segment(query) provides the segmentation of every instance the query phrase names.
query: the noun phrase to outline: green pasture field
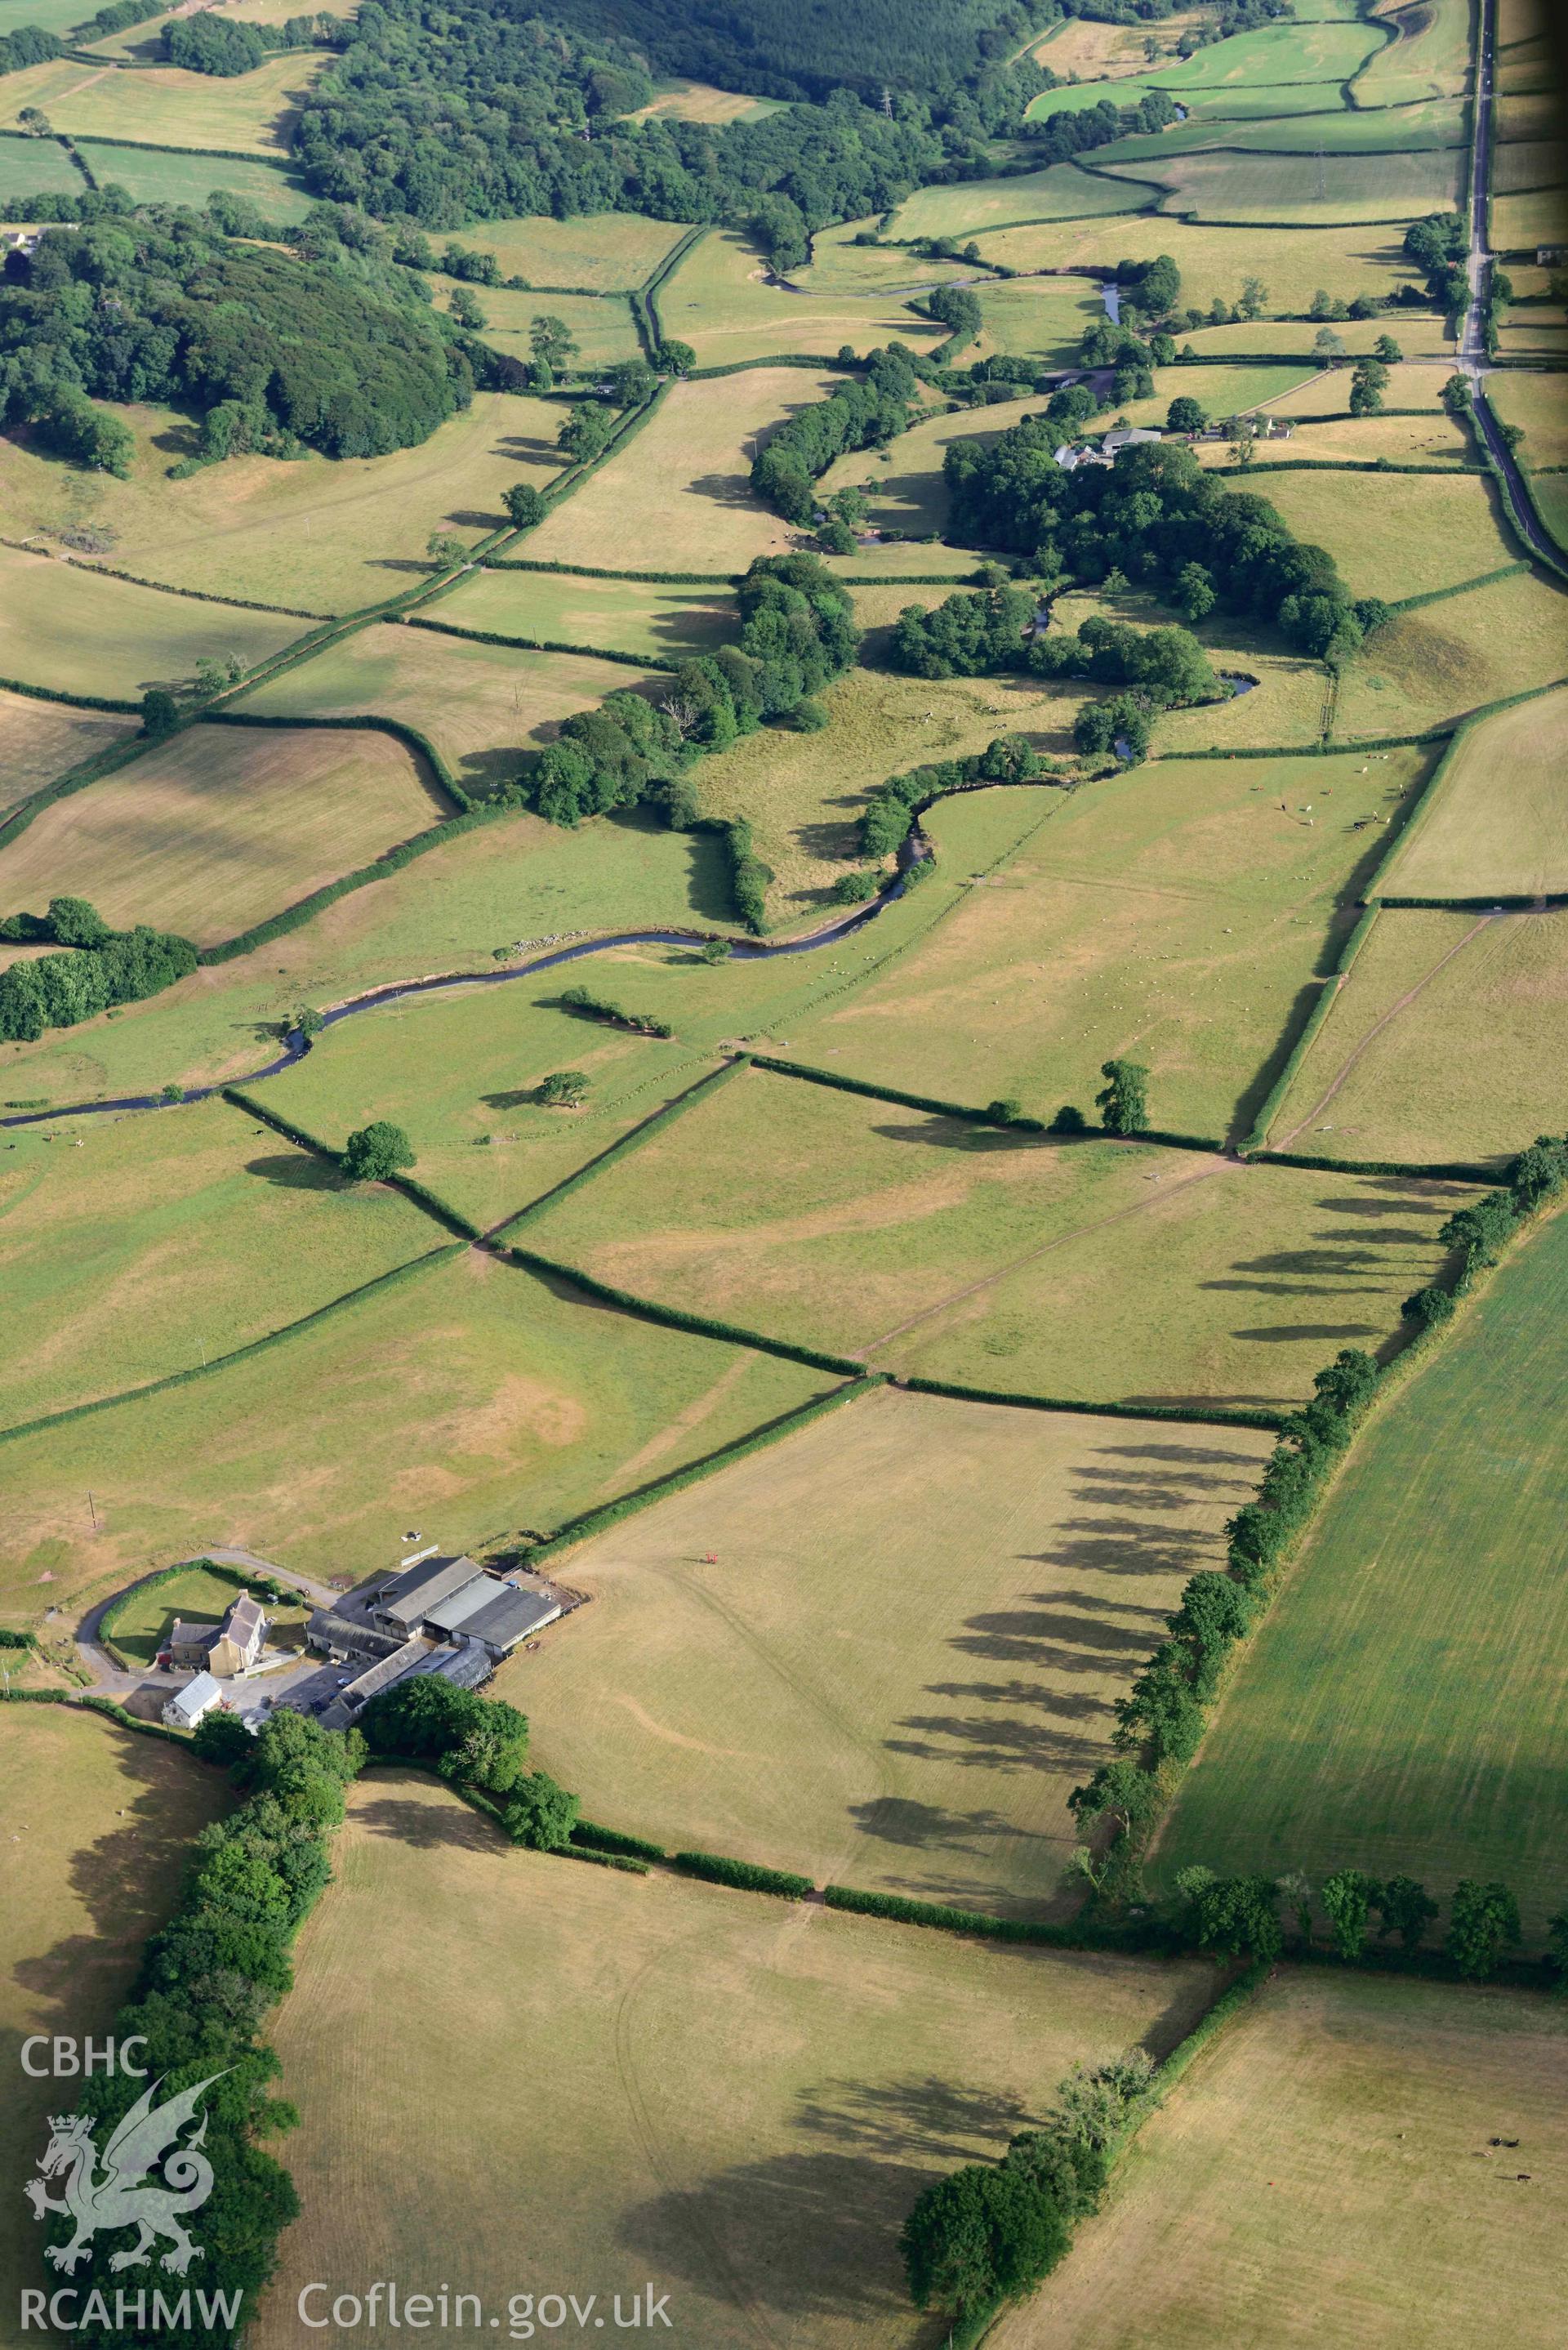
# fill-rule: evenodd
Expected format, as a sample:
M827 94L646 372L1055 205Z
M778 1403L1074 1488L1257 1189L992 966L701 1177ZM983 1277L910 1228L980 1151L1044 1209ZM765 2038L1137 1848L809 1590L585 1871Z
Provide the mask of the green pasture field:
M1555 50L1545 38L1513 45L1510 50L1501 52L1496 73L1496 90L1500 94L1555 96L1558 78Z
M486 321L481 338L495 349L525 362L531 358L530 329L535 319L544 317L560 318L578 347L570 365L586 369L605 368L642 355L628 302L618 296L582 296L560 294L529 294L495 286L472 288ZM438 277L436 308L450 309L452 286Z
M0 99L0 122L15 125L23 108L42 109L56 130L119 140L254 151L265 154L286 153L296 109L294 102L328 62L325 51L277 52L251 72L224 80L172 67L139 70L90 66L67 57L7 75Z
M1349 361L1371 354L1381 337L1390 334L1409 362L1395 374L1392 366L1385 398L1387 407L1438 406L1443 375L1416 363L1420 359L1451 355L1454 346L1440 317L1396 314L1393 317L1331 322L1346 356L1326 369L1325 390L1338 390L1338 407L1343 410L1350 387ZM1314 345L1323 323L1305 318L1264 318L1182 332L1178 348L1214 361L1249 353L1273 355L1297 352L1317 363Z
M466 249L494 253L504 276L520 276L535 287L590 288L602 293L630 291L647 281L686 232L683 225L625 211L558 219L543 216L524 216L464 224L452 238Z
M1548 529L1562 547L1568 548L1568 479L1561 475L1534 475L1531 484L1532 494Z
M992 800L1037 799L1049 818L1012 861L963 892L952 912L885 972L793 1034L797 1058L849 1076L967 1102L1018 1097L1031 1115L1048 1117L1068 1098L1087 1110L1104 1059L1128 1056L1150 1066L1156 1125L1220 1138L1246 1124L1294 1005L1334 956L1350 917L1337 910L1385 837L1383 827L1431 771L1437 752L1405 748L1375 760L1363 756L1158 761L1064 793L995 791ZM961 884L967 870L940 841L941 869Z
M1499 347L1501 357L1568 359L1568 320L1523 317L1516 313L1512 320L1503 326L1499 334Z
M1276 1974L1248 2009L1216 2038L1126 2150L1105 2208L1081 2228L1071 2255L1032 2299L1006 2313L988 2338L998 2350L1033 2350L1068 2341L1078 2350L1203 2350L1213 2343L1315 2344L1323 2350L1358 2350L1369 2341L1447 2345L1500 2330L1520 2345L1546 2345L1555 2337L1552 2253L1568 2215L1561 2179L1568 2023L1560 2002L1499 1990L1312 1970ZM1521 2150L1493 2153L1489 2141L1505 2130Z
M1332 86L1350 77L1382 44L1381 37L1365 24L1334 18L1308 19L1270 25L1200 48L1190 57L1158 68L1149 78L1177 97L1210 88L1315 81Z
M1195 398L1216 421L1265 408L1312 382L1318 372L1306 359L1272 366L1243 366L1220 361L1213 365L1189 365L1155 370L1156 391L1151 397L1128 403L1116 411L1134 425L1163 427L1171 400L1180 396Z
M862 1355L870 1366L1002 1390L1137 1403L1197 1400L1276 1404L1307 1392L1313 1371L1343 1343L1382 1344L1397 1328L1398 1302L1437 1271L1436 1224L1467 1195L1453 1188L1250 1168L1199 1153L1096 1140L1069 1144L986 1129L756 1072L716 1092L628 1159L539 1214L531 1244L620 1287L802 1342ZM1162 1311L1153 1323L1143 1302L1158 1287Z
M454 530L468 542L506 525L500 494L514 481L546 489L561 472L555 441L563 411L556 403L483 391L422 444L382 457L335 461L310 453L286 463L264 455L238 456L172 482L168 468L198 445L193 423L171 410L146 405L116 408L136 438L128 480L68 465L17 437L0 444L0 532L14 538L88 525L112 536L107 562L137 575L178 586L326 614L357 609L404 590L431 572L426 545L433 529ZM212 612L207 624L219 628L245 617Z
M1549 893L1568 888L1568 811L1564 807L1560 781L1568 752L1568 691L1534 699L1480 722L1455 746L1434 799L1378 884L1386 894L1444 897Z
M1353 370L1343 362L1314 374L1295 390L1270 400L1270 411L1285 419L1347 418ZM1384 394L1386 412L1408 410L1440 411L1444 372L1412 357L1389 365L1389 380ZM1415 332L1401 319L1394 338L1403 352L1415 353L1428 347L1446 357L1454 348L1441 333L1441 322L1417 320ZM1333 329L1345 341L1352 358L1370 350L1377 337L1369 322L1345 322ZM1299 333L1307 348L1317 328L1297 322L1285 322L1276 329L1289 343ZM1212 344L1209 336L1188 338L1203 349L1227 348L1219 338L1231 330L1216 330Z
M57 1706L15 1704L0 1708L0 1835L11 1858L0 1939L0 2022L13 2049L32 2033L104 2037L133 1983L147 1939L172 1911L194 1838L224 1806L225 1781L165 1744ZM47 2291L57 2275L41 2259L42 2235L24 2198L24 2182L36 2171L50 2112L64 2104L58 2079L30 2077L16 2060L0 2145L0 2263L9 2288Z
M9 1092L56 1104L158 1089L171 1077L187 1085L236 1079L273 1057L277 1029L305 1001L325 1007L389 982L437 972L488 970L520 940L541 945L565 933L698 924L728 931L735 926L720 846L708 835L670 832L652 811L639 811L566 831L522 812L450 841L401 869L346 897L306 925L228 964L204 971L150 1001L9 1051Z
M825 910L826 893L857 854L857 824L867 794L891 775L936 758L968 755L1004 733L1022 732L1051 756L1072 755L1072 723L1085 696L1083 687L1011 676L950 681L917 680L857 668L836 681L824 696L831 724L815 734L766 728L746 738L721 759L701 762L691 775L703 815L749 819L757 853L776 876L766 899L769 923L784 926Z
M1560 186L1493 197L1490 213L1491 241L1495 248L1534 247L1543 243L1560 243L1568 239L1568 189Z
M1471 15L1467 0L1423 0L1416 9L1401 8L1392 0L1368 19L1376 26L1381 18L1397 26L1400 36L1375 53L1355 88L1357 108L1402 108L1429 97L1459 96L1469 88L1470 71Z
M1278 635L1228 618L1220 629L1206 623L1197 631L1215 669L1258 681L1253 690L1219 705L1204 704L1161 713L1156 723L1155 748L1163 756L1221 748L1239 754L1289 745L1307 746L1320 740L1327 702L1327 681L1321 666L1281 650Z
M1213 148L1255 153L1355 154L1463 147L1466 143L1464 109L1458 99L1438 99L1401 108L1397 112L1321 110L1326 93L1320 85L1304 85L1271 89L1206 92L1199 96L1187 120L1158 132L1128 136L1095 151L1095 162L1134 163Z
M330 1169L268 1134L257 1148L255 1125L222 1101L84 1121L68 1130L22 1129L0 1146L5 1242L0 1292L9 1326L28 1330L28 1344L0 1366L0 1424L7 1426L165 1377L258 1338L428 1251L440 1237L419 1210L386 1188L351 1189Z
M1538 140L1518 140L1498 144L1493 163L1493 189L1498 195L1505 195L1562 187L1568 175L1568 157L1560 137Z
M1003 285L987 280L979 294L983 320L982 333L974 345L960 355L964 361L994 354L1039 356L1064 366L1076 364L1083 334L1106 314L1097 288L1089 279L1067 278L1023 280Z
M1016 177L923 187L915 191L897 210L885 234L896 238L950 237L978 240L1001 228L1022 223L1073 223L1105 214L1132 214L1156 202L1159 191L1152 184L1143 188L1114 182L1064 162ZM1107 221L1096 234L1100 240L1113 232Z
M915 425L883 450L869 449L849 453L835 461L821 478L821 492L827 497L850 485L865 491L870 525L915 536L945 528L950 506L942 466L947 449L953 442L978 437L993 439L1026 412L1026 408L1001 405L940 414ZM921 546L904 547L897 567L911 574L940 570L944 549ZM864 548L835 568L859 571L877 549ZM978 558L966 554L966 567L972 569Z
M594 1604L503 1675L496 1691L529 1710L540 1762L581 1794L586 1812L677 1848L696 1846L851 1885L1006 1914L1062 1914L1077 1898L1061 1887L1074 1836L1066 1794L1110 1754L1111 1707L1149 1652L1189 1573L1221 1564L1222 1521L1253 1492L1267 1435L1001 1409L880 1389L571 1552L559 1571Z
M41 910L52 895L85 896L118 928L145 922L210 946L247 928L446 816L450 804L428 787L407 748L379 732L258 730L198 725L149 750L122 771L46 808L16 839L0 850L0 907Z
M1288 471L1257 474L1249 486L1275 507L1301 540L1328 548L1354 597L1376 595L1390 601L1479 577L1519 559L1517 544L1504 525L1490 481L1480 477L1386 476L1357 473ZM1380 640L1375 639L1366 658L1376 661ZM1280 453L1297 454L1294 439Z
M732 377L675 384L648 422L558 506L524 543L529 559L565 561L599 568L722 573L742 572L757 555L786 552L794 541L788 525L752 497L748 481L753 455L778 421L826 396L840 379L803 369L761 368Z
M44 702L0 690L0 740L5 743L5 775L0 785L0 811L6 810L57 776L89 758L134 729L135 722L129 718Z
M1388 414L1358 419L1344 415L1325 421L1304 420L1294 428L1290 442L1266 452L1270 457L1344 465L1386 460L1390 464L1427 466L1449 463L1457 468L1473 464L1473 446L1466 428L1438 409L1420 415ZM1207 466L1234 463L1227 442L1199 442L1195 452ZM1258 476L1255 493L1271 498L1277 476L1262 473ZM1481 568L1494 568L1511 557L1505 555Z
M185 1622L220 1622L239 1592L234 1583L197 1566L187 1573L134 1593L114 1622L111 1635L116 1648L135 1663L151 1668L177 1617ZM302 1647L298 1633L308 1609L307 1604L292 1600L284 1604L267 1602L268 1648ZM293 1638L275 1637L278 1632L295 1634Z
M1560 913L1500 915L1395 910L1382 912L1303 1061L1270 1136L1274 1146L1376 1159L1509 1158L1541 1134L1568 1128L1568 920Z
M1096 166L1109 180L1138 185L1155 177L1165 190L1160 213L1224 224L1329 224L1399 221L1456 204L1463 171L1462 151L1451 149L1325 154L1321 162L1314 154L1260 154L1211 149L1158 162L1105 163Z
M1565 604L1563 590L1532 574L1520 574L1397 619L1378 633L1341 676L1334 719L1335 737L1351 743L1358 736L1404 733L1446 723L1511 694L1568 677L1568 650L1564 643Z
M402 719L431 739L465 785L481 792L514 777L526 751L554 738L564 717L597 704L611 691L643 682L638 670L583 654L520 651L385 621L349 636L241 699L239 709L276 717L358 715L371 712Z
M27 0L25 17L19 5L14 10L16 24L25 21L53 32L62 38L76 26L84 21L84 0Z
M5 1449L9 1522L0 1594L9 1605L51 1572L50 1599L67 1605L85 1587L202 1552L217 1525L231 1541L306 1574L337 1575L397 1557L405 1528L435 1523L454 1551L508 1539L521 1527L548 1527L732 1440L805 1402L833 1381L785 1361L673 1332L573 1299L516 1268L471 1252L356 1304L272 1349L161 1394L11 1441ZM251 1149L312 1180L309 1160L252 1120ZM420 1246L441 1243L439 1229L418 1217ZM84 1502L90 1483L99 1522L95 1534ZM248 1127L229 1110L243 1149Z
M963 263L927 259L898 247L856 244L857 235L865 233L879 235L879 214L820 230L813 235L810 265L790 271L790 281L805 293L826 298L855 296L906 295L916 285L922 289L973 275Z
M1560 135L1561 111L1554 94L1544 90L1532 94L1498 96L1494 101L1495 134L1500 144L1520 140L1555 139Z
M0 199L45 192L85 192L86 183L64 149L54 140L7 138L0 140Z
M575 1015L558 1003L562 988L580 984L643 1010L638 966L597 960L501 986L392 1004L324 1033L306 1059L259 1094L265 1105L339 1149L350 1131L383 1117L404 1128L418 1155L420 1178L468 1217L487 1228L541 1195L718 1066L680 1040L653 1040ZM546 1074L577 1068L590 1079L589 1099L581 1110L547 1109L532 1097ZM724 975L699 967L711 1000L725 997ZM684 963L697 962L691 950L664 951Z
M1162 2054L1200 2014L1214 1987L1210 1967L969 1945L959 1939L753 1898L660 1874L644 1881L516 1850L429 1775L378 1770L358 1783L335 1851L335 1882L300 1937L296 1988L271 2026L303 2118L287 2149L303 2204L255 2325L256 2350L275 2350L297 2333L297 2293L336 2252L355 2277L400 2272L421 2284L453 2273L452 2242L464 2243L463 2284L498 2312L519 2287L573 2283L579 2296L666 2299L683 2350L733 2350L738 2342L809 2342L819 2350L914 2350L932 2331L909 2307L897 2258L898 2227L919 2191L965 2159L1000 2155L1010 2134L1039 2117L1074 2062L1098 2063L1142 2040ZM410 2035L406 2062L366 2068L351 2054L369 2028ZM522 2195L530 2212L525 2263L510 2230ZM431 1978L462 1985L461 1999L431 2002ZM408 2147L389 2194L383 2148ZM389 1915L408 1921L404 1934L378 1929Z
M479 571L435 608L443 621L456 627L676 660L713 650L737 636L738 618L734 596L727 589L499 569Z
M628 120L639 120L658 117L716 125L760 120L779 110L782 102L723 90L701 82L678 78L657 85L657 94L649 105L635 110Z
M738 233L713 228L692 247L658 293L658 311L665 334L691 345L701 367L744 362L757 364L784 354L835 355L845 345L862 354L898 337L920 350L946 338L947 329L926 319L890 292L870 299L846 292L819 297L796 295L765 282L766 265L758 248ZM921 277L921 265L911 265L909 283Z
M1114 265L1120 259L1146 260L1168 252L1181 269L1183 303L1206 309L1218 296L1234 307L1248 276L1256 275L1266 286L1266 309L1305 313L1319 287L1348 302L1362 294L1375 296L1394 294L1414 278L1401 250L1401 229L1396 225L1250 227L1242 240L1233 229L1149 213L1110 220L1045 223L981 234L978 243L985 258L1020 270ZM1273 334L1289 330L1266 318L1241 331L1254 338L1242 348L1290 349L1292 343L1274 344ZM1197 338L1199 348L1211 348L1208 328ZM1340 330L1349 343L1359 329L1351 323ZM1380 320L1369 328L1372 338L1386 329Z
M300 619L203 604L118 580L93 577L86 567L0 546L0 674L51 689L135 700L151 685L182 683L193 678L198 659L236 653L248 665L265 659L297 637L307 625Z
M161 151L157 147L115 143L96 138L83 143L83 150L97 180L103 185L119 184L139 203L167 203L203 207L217 190L252 199L271 221L286 224L303 219L314 198L304 183L279 161Z
M1568 1299L1568 1222L1557 1216L1521 1247L1361 1436L1285 1586L1239 1666L1199 1758L1184 1780L1158 1852L1158 1878L1199 1860L1221 1871L1303 1867L1314 1876L1345 1866L1414 1875L1445 1901L1458 1878L1501 1879L1517 1893L1532 1944L1565 1896L1562 1794L1568 1745L1568 1698L1561 1671L1568 1597L1560 1576L1521 1571L1521 1562L1551 1558L1566 1500L1560 1435L1564 1305Z

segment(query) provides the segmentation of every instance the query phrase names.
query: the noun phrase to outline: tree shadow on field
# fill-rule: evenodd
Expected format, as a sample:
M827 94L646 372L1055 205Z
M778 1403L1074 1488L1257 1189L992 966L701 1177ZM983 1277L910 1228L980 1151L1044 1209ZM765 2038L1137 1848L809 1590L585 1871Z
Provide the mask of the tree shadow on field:
M315 1156L298 1152L259 1157L246 1162L246 1171L281 1189L307 1191L333 1191L347 1188L341 1171Z
M1046 1147L1045 1139L933 1115L918 1124L880 1124L873 1130L889 1141L982 1154L1026 1152Z
M848 2318L864 2326L900 2324L899 2339L913 2345L940 2345L948 2331L945 2319L924 2324L911 2316L897 2256L898 2230L918 2193L961 2160L1002 2154L1008 2137L1033 2118L1014 2098L927 2076L885 2085L836 2079L800 2090L791 2126L800 2145L716 2173L696 2187L667 2192L625 2212L618 2240L660 2279L684 2281L706 2293L796 2322ZM756 2328L736 2326L734 2340L751 2339Z
M389 1783L385 1790L354 1804L354 1824L362 1830L421 1850L446 1849L495 1852L504 1841L497 1828L454 1797L448 1801L421 1801L399 1794Z
M909 1798L881 1797L847 1807L846 1816L859 1833L874 1841L907 1850L977 1853L988 1840L1026 1834L992 1808L956 1811Z

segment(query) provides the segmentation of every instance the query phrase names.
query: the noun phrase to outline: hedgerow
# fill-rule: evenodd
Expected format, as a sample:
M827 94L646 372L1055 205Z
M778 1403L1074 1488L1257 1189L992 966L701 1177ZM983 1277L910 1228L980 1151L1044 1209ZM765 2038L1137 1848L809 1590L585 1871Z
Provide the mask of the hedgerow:
M572 1832L573 1846L587 1847L605 1855L660 1861L668 1857L665 1847L650 1840L603 1826L596 1823L579 1818Z
M738 1889L750 1890L797 1900L816 1890L813 1880L800 1875L698 1851L681 1851L670 1856L672 1866L684 1874Z
M711 1090L735 1077L748 1064L743 1054L714 1071L555 1185L505 1222L502 1229L513 1231L557 1202L625 1155L654 1139L670 1121L683 1115Z
M706 1316L689 1313L639 1297L600 1281L583 1270L513 1245L503 1252L527 1271L572 1284L587 1295L619 1307L645 1320L802 1363L806 1367L836 1373L853 1379L864 1377L864 1365L848 1358L826 1354Z
M1244 1426L1264 1430L1279 1430L1287 1416L1282 1409L1262 1407L1138 1404L1113 1401L1093 1401L982 1388L903 1374L892 1383L909 1391L943 1396L951 1399L1085 1416L1164 1420L1199 1425Z

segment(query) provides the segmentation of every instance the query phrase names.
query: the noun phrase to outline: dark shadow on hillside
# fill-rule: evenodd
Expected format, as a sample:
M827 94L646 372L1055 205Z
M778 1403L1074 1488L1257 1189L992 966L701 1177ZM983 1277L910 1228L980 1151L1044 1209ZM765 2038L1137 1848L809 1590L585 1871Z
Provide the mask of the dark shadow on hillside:
M447 1801L423 1802L388 1790L356 1801L353 1816L359 1829L418 1849L445 1848L494 1852L504 1843L499 1828L454 1797ZM364 1784L375 1788L374 1777Z
M969 1152L993 1153L1016 1153L1051 1148L1049 1138L986 1127L933 1115L916 1124L880 1124L873 1131L891 1141Z
M345 1189L345 1180L339 1170L324 1160L303 1151L260 1157L246 1162L246 1171L277 1187L291 1191L327 1191Z
M847 1806L846 1817L864 1836L904 1849L973 1853L987 1840L1027 1834L991 1808L961 1813L912 1799L887 1796Z

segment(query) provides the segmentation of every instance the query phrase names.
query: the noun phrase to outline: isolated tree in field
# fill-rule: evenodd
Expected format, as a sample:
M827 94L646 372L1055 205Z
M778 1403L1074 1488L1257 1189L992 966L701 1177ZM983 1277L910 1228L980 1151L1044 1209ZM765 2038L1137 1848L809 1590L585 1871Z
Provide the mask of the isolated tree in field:
M534 359L546 366L554 372L559 372L576 353L578 347L563 319L551 315L545 315L535 318L530 327L530 349Z
M541 1104L553 1107L577 1107L587 1098L589 1089L589 1079L582 1071L568 1070L552 1073L543 1079L536 1089L536 1097Z
M539 490L530 484L516 484L504 491L502 503L514 526L519 529L531 528L542 521L546 511L545 503Z
M438 570L451 569L465 561L469 552L467 544L454 534L433 531L427 541L427 553Z
M158 739L167 734L176 727L180 717L179 706L173 694L165 688L151 687L143 693L141 708L143 733L150 739Z
M1384 404L1383 394L1388 381L1388 369L1376 359L1367 359L1359 362L1354 370L1348 401L1350 415L1358 417L1380 412Z
M1189 434L1201 432L1209 421L1208 413L1196 399L1189 395L1181 395L1172 400L1168 408L1166 429L1172 432Z
M655 355L655 363L661 372L681 375L688 374L696 363L696 354L693 347L680 339L664 339L659 346Z
M1404 357L1401 346L1386 332L1377 338L1373 347L1373 356L1380 362L1390 365L1399 362Z
M584 401L576 405L563 424L557 436L557 446L575 463L587 463L598 456L607 444L614 429L613 421L607 410L595 403Z
M1440 396L1444 408L1451 416L1468 415L1472 406L1471 388L1468 379L1462 374L1455 373L1447 379L1442 387Z
M1346 347L1342 338L1329 327L1323 327L1314 338L1313 352L1323 365L1333 366L1346 356Z
M1343 320L1348 316L1347 306L1341 300L1330 295L1325 289L1320 288L1314 295L1309 312L1310 317L1315 320Z
M1268 298L1268 289L1257 276L1249 276L1244 279L1238 307L1244 320L1252 321L1259 317Z
M288 1032L296 1032L308 1042L321 1031L325 1024L322 1014L313 1006L302 1005L291 1015L288 1024Z
M1371 1903L1379 1915L1378 1940L1385 1940L1389 1935L1397 1933L1405 1950L1414 1951L1424 1939L1428 1926L1438 1916L1438 1904L1428 1896L1422 1883L1404 1875L1395 1875L1375 1889Z
M1360 1956L1366 1945L1370 1901L1377 1889L1375 1880L1359 1869L1349 1867L1335 1871L1324 1881L1321 1900L1329 1920L1335 1949L1342 1957L1351 1960Z
M483 331L487 326L486 315L476 296L467 286L458 285L452 287L449 298L449 313L462 328L471 331Z
M700 951L700 958L705 964L715 965L728 962L731 951L728 941L721 939L711 939L705 941Z
M415 1154L405 1130L389 1121L379 1120L348 1135L341 1163L345 1173L353 1183L380 1181L394 1172L415 1164Z
M1107 1082L1095 1097L1106 1130L1115 1135L1132 1135L1147 1129L1147 1084L1149 1073L1146 1066L1117 1057L1102 1065L1101 1073Z
M22 108L17 116L18 126L25 131L36 137L47 137L53 135L50 122L43 111L34 107L29 106Z
M1522 1939L1516 1898L1502 1882L1464 1879L1456 1887L1451 1907L1446 1948L1462 1975L1471 1980L1485 1980L1494 1972L1506 1948L1517 1947Z

